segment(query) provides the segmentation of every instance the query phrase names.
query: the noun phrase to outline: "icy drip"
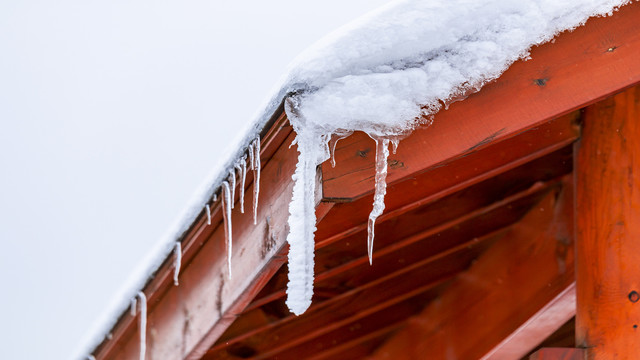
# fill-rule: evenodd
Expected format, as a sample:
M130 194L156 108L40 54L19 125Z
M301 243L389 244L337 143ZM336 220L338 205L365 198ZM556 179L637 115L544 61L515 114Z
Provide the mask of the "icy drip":
M390 141L392 145L392 151L394 155L396 154L400 139L398 138L391 138Z
M131 303L131 312L132 316L136 316L136 310L137 300L139 300L140 306L140 323L139 327L140 335L140 350L139 359L144 360L146 353L146 335L147 313L147 305L146 298L145 294L141 291L139 291L136 297L132 298Z
M367 247L370 266L372 264L374 233L374 228L377 217L381 215L385 207L384 198L386 194L387 161L389 154L389 139L380 139L376 138L376 152L375 167L376 171L375 178L375 189L373 207L368 219L368 230ZM393 147L397 146L395 143Z
M87 358L87 360L96 360L94 356L92 355L88 355Z
M257 217L258 201L260 186L260 167L261 169L260 154L261 150L260 145L260 140L261 139L257 138L252 142L252 146L250 147L251 169L253 170L254 180L254 186L253 207L254 225L258 224L257 223Z
M232 229L231 206L230 204L231 198L229 185L226 181L222 183L222 209L223 217L225 228L225 244L227 252L227 261L229 276L230 279L232 275L231 268L232 241Z
M290 215L288 221L290 231L286 240L290 246L288 256L288 274L287 297L286 303L291 312L297 315L303 314L310 305L313 292L314 266L314 233L316 229L316 222L314 197L317 165L314 142L318 141L311 130L309 135L304 133L305 129L301 129L296 138L299 154L297 166L293 177L294 183L292 199L289 208Z
M235 171L230 169L229 174L228 182L230 185L230 208L233 209L234 207L235 202L234 195L235 197L236 182Z
M131 316L135 316L136 314L137 301L137 297L133 297L130 302L130 314Z
M236 170L238 170L240 178L240 189L239 193L240 199L241 213L244 213L244 193L245 189L246 171L246 157L242 157L239 162L239 163L235 165Z
M181 259L182 255L181 244L179 241L176 241L174 248L174 275L173 279L174 281L174 285L177 286L179 285L179 279L178 281L181 264Z
M209 204L206 204L205 208L206 210L207 221L207 225L211 225L211 209Z
M335 157L335 152L337 144L339 141L349 136L354 132L352 131L343 131L339 132L333 136L330 144L330 148L331 154L330 153L332 167L334 167L334 169L336 164Z

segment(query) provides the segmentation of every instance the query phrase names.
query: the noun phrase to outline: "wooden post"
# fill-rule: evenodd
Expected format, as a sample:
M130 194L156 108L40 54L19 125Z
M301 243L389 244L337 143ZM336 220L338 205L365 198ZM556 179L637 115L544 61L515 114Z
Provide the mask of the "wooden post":
M577 301L576 326L576 346L587 349L587 359L637 359L640 354L640 139L640 86L636 86L587 108L585 113L582 139L576 146L576 257Z

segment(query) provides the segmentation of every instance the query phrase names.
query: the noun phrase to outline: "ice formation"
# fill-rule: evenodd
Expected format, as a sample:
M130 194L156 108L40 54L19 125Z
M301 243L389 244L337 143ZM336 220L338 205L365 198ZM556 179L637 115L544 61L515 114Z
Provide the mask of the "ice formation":
M235 171L233 169L229 171L229 176L228 181L230 189L230 208L234 210L234 205L235 201L234 197L235 195L236 181Z
M254 225L258 224L257 223L257 217L258 201L260 186L260 168L261 170L260 154L261 150L260 145L260 139L258 136L251 144L249 148L250 167L253 171L254 181L253 210Z
M92 355L88 355L87 358L87 360L96 360L94 356Z
M246 156L243 156L234 167L238 172L239 173L240 181L240 189L239 193L240 199L239 198L241 209L241 213L244 213L244 193L245 189L246 171Z
M211 225L211 209L209 204L206 204L205 207L207 219L207 225Z
M297 135L298 163L293 177L295 184L289 211L289 276L287 305L294 314L301 314L310 304L313 291L313 252L315 225L314 197L316 166L331 157L334 164L332 138L348 132L363 131L377 142L374 205L368 220L368 255L371 263L375 221L384 209L385 182L389 141L393 144L394 153L400 139L419 126L428 125L436 112L480 89L485 84L497 78L515 61L527 57L532 46L551 40L557 33L583 24L590 16L608 14L630 0L559 1L555 0L485 1L454 0L428 1L406 0L392 3L333 34L299 57L292 67L286 85L285 111Z
M181 243L180 241L176 241L174 249L174 275L173 277L174 285L177 286L179 285L179 276L181 265L182 251L181 247Z
M147 306L146 297L143 291L139 291L136 296L139 302L140 314L140 323L139 328L140 334L139 343L139 359L144 360L146 353L146 335L147 313ZM136 316L136 298L132 298L131 303L131 312L132 316Z
M227 253L227 261L229 276L230 279L232 275L231 268L232 242L232 228L231 195L231 191L228 183L226 181L222 183L222 208L223 218L225 229L225 242Z
M372 264L374 235L374 228L377 217L381 215L385 207L384 198L386 194L387 161L389 154L389 139L375 139L376 145L375 168L375 188L373 208L368 217L368 232L367 247L370 266Z

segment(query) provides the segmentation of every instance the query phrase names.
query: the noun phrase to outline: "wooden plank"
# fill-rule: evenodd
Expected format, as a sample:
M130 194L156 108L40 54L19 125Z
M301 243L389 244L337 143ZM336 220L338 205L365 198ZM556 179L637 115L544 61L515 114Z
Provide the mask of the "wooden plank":
M640 33L637 26L640 21L640 4L633 3L623 7L611 17L590 19L584 26L557 36L553 42L532 49L530 61L517 61L497 80L463 101L452 104L450 108L435 115L433 126L418 129L400 143L397 155L390 158L404 164L398 167L390 166L387 182L392 183L443 163L448 160L504 140L556 117L596 101L640 81ZM362 181L373 176L373 144L364 134L354 135L338 143L336 155L337 166L334 170L327 163L322 167L325 174L324 193L327 198L340 199L353 199L373 191L373 181Z
M557 296L573 284L572 206L573 202L569 181L565 181L563 192L550 194L535 207L501 239L479 258L469 270L459 275L457 280L434 302L412 320L406 328L398 332L375 352L375 359L413 359L426 357L437 359L480 359L516 331ZM517 353L509 354L508 358L517 359L532 349L520 349ZM534 334L539 330L531 327L529 331Z
M568 348L545 348L539 350L535 353L530 356L530 360L582 360L586 359L584 349Z
M587 108L584 115L583 137L576 147L577 158L576 175L577 199L577 286L576 345L587 349L588 359L636 359L640 348L640 262L638 258L640 251L640 85Z
M481 360L497 360L514 358L514 354L520 354L528 352L528 349L532 349L552 334L575 315L576 303L575 282L558 295L528 320L495 347L482 357Z

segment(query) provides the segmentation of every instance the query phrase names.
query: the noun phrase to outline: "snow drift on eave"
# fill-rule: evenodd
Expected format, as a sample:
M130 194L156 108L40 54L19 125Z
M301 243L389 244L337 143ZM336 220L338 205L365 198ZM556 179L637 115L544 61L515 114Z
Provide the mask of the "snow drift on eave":
M364 131L376 139L381 148L405 135L446 104L478 89L504 72L512 62L527 56L531 46L548 41L558 32L580 26L591 16L608 14L630 0L564 1L560 0L468 1L459 0L425 1L395 1L332 34L301 55L292 65L269 99L224 155L194 196L176 223L144 261L115 298L109 309L89 333L80 350L86 354L100 343L129 305L129 300L141 290L164 261L172 255L175 241L179 240L205 208L254 139L261 134L283 100L287 99L287 114L298 136L299 163L294 176L296 182L291 206L290 259L292 270L288 293L288 303L293 312L299 314L309 306L312 293L313 275L313 235L315 231L315 213L312 209L316 165L328 158L327 139L334 133L345 134L355 130ZM375 215L383 210L384 159L377 159ZM377 154L383 158L389 152L378 148Z
M289 277L287 305L294 314L302 314L311 303L313 288L315 213L314 209L315 167L330 157L328 141L332 135L341 135L355 131L363 131L376 140L376 171L373 209L369 217L367 250L371 261L375 220L384 210L387 147L390 141L397 141L418 126L430 121L429 117L451 102L480 89L483 85L499 76L516 60L527 57L531 46L551 40L558 32L574 28L584 23L590 16L609 14L628 0L593 0L573 1L551 0L456 0L428 1L409 0L396 2L351 25L300 57L290 76L290 81L296 88L285 101L285 111L296 132L299 155L289 219Z

